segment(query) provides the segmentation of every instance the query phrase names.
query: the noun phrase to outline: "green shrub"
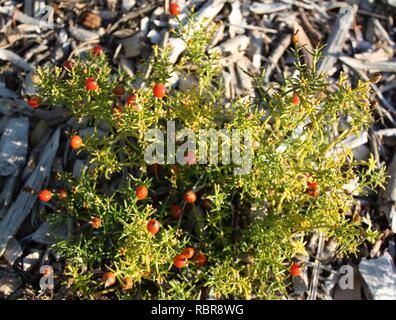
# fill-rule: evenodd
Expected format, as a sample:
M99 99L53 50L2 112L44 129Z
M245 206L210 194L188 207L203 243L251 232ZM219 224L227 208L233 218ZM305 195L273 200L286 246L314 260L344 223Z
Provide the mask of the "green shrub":
M376 232L363 226L358 216L350 216L355 194L364 194L382 184L385 171L377 171L373 160L355 161L350 148L331 153L340 142L370 127L372 118L369 101L370 84L360 81L353 88L343 74L331 90L328 78L302 63L301 47L290 50L296 60L297 77L286 78L278 90L263 83L264 74L252 75L257 93L255 99L240 97L228 104L225 98L218 53L207 54L207 44L214 32L195 25L193 17L187 26L174 30L174 35L186 40L187 49L175 67L167 60L171 49L155 47L152 61L152 72L146 80L141 73L131 79L121 72L114 74L105 54L97 55L90 53L87 59L76 60L70 69L50 68L38 69L36 79L42 104L49 107L64 106L73 118L84 120L95 129L94 134L84 139L82 147L76 152L88 152L90 165L81 178L74 180L69 172L58 177L69 191L67 201L58 201L56 211L48 215L48 219L69 225L69 238L56 244L55 248L66 260L65 272L76 298L165 299L199 299L204 289L209 288L216 298L259 299L285 298L291 278L290 265L306 255L304 238L314 229L337 241L337 255L355 253L363 240L376 238ZM174 120L178 129L189 128L198 134L199 129L251 129L253 136L251 173L239 175L234 174L235 164L148 165L144 159L144 150L151 143L144 138L148 129L157 128L165 131L168 120ZM197 82L189 91L180 91L167 87L166 97L162 99L153 96L152 86L157 83L165 84L173 72L183 73ZM187 246L194 247L196 254L183 268L173 267L173 258ZM151 235L145 226L152 217L161 223L159 233ZM114 272L116 283L104 289L102 272ZM135 188L141 185L148 186L149 196L142 200L136 197ZM198 198L193 205L183 200L185 192L194 189ZM184 208L179 220L169 214L174 203ZM88 77L94 77L98 90L87 91L85 82ZM112 91L117 86L125 87L125 94L118 98ZM124 290L121 285L126 277L133 283L130 289ZM207 261L200 264L194 261L199 253L205 254ZM136 101L129 106L126 102L127 95L135 95ZM315 65L320 56L320 49L313 53ZM340 126L340 118L348 120L348 125ZM138 80L143 81L148 87L136 86ZM99 218L99 226L95 227L93 218ZM99 128L109 128L101 135ZM353 184L353 193L346 187ZM116 188L108 187L116 182Z

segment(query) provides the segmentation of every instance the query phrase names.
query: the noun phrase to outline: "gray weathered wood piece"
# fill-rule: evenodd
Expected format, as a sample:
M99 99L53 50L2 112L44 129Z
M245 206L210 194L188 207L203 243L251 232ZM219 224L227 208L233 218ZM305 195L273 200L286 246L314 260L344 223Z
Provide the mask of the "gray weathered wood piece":
M17 240L13 237L8 241L8 243L4 253L4 257L8 263L8 264L12 266L18 258L22 256L23 252L23 250L21 246Z
M328 44L324 51L324 55L323 59L319 63L318 68L318 72L325 72L329 73L336 62L338 57L341 53L346 40L355 17L357 11L357 7L352 7L346 4L345 9L346 9L344 14L340 14L332 28L333 32L331 33L327 42Z
M359 271L363 278L365 287L364 288L367 295L369 299L378 300L396 300L396 274L392 256L386 251L383 255L376 259L369 259L371 260L364 259L360 262L359 267Z
M15 235L23 221L24 221L33 207L37 200L37 194L21 191L16 200L10 207L5 217L0 222L0 256L2 256L6 247L7 243L11 237ZM43 152L35 169L24 184L24 188L27 187L31 188L37 192L38 190L42 189L44 182L50 174L52 165L59 143L60 129L58 128L54 133Z
M338 57L342 62L351 67L355 69L359 69L367 71L370 71L371 73L378 72L396 72L396 62L384 61L372 61L364 60L364 61L345 56Z
M18 172L13 175L7 178L7 179L4 183L2 189L0 193L0 219L3 218L6 213L8 208L11 203L17 181L19 180L19 172Z
M98 40L99 38L99 36L97 32L87 30L83 28L72 26L70 26L69 31L73 38L74 38L82 42Z
M32 65L28 63L18 55L10 50L4 49L0 49L0 60L10 61L12 63L16 66L24 70L25 71L33 71L33 69Z
M67 227L66 225L54 226L47 222L43 222L37 230L26 239L30 240L41 244L50 245L54 244L56 241L67 238Z
M321 264L321 263L320 259L323 251L324 246L325 238L324 234L321 232L319 234L318 247L312 273L312 277L308 293L307 300L316 300L317 295L318 291L318 283Z
M289 9L291 8L291 5L286 3L267 3L253 2L249 7L250 11L256 14L268 14L277 12Z
M18 171L25 162L27 153L28 141L28 135L29 121L27 117L22 117L18 118L10 118L6 125L5 125L3 133L0 139L0 176L8 176L13 174Z
M385 190L380 192L380 210L384 212L388 219L390 223L392 231L396 233L396 211L395 207L396 199L396 154L394 154L392 161L387 169L387 173L389 177Z
M268 58L268 62L265 66L266 73L265 74L265 82L269 82L272 72L278 63L278 62L291 43L292 38L290 34L286 34L282 36L277 45L275 50L270 54L272 55Z

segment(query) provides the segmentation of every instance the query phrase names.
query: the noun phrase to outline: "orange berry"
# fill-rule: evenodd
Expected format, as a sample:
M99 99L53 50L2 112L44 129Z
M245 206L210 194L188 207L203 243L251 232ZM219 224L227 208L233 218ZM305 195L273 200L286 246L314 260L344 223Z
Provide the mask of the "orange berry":
M122 282L121 286L123 290L127 290L132 288L133 284L133 282L132 278L128 277L127 277L123 279Z
M146 198L147 198L148 194L148 190L146 186L142 185L137 187L135 193L138 199L142 200Z
M181 215L183 212L183 208L178 205L172 205L171 210L171 216L174 218L178 219Z
M68 199L67 198L67 191L64 189L60 189L59 191L58 189L57 195L58 193L58 198L62 200Z
M112 285L116 282L116 278L114 273L112 272L105 272L102 277L102 281L103 281L105 289L107 287L113 286Z
M82 145L82 138L80 136L76 135L75 135L71 138L70 143L70 145L72 149L79 149Z
M192 258L194 254L194 249L191 247L186 247L185 249L184 247L183 253L188 259Z
M176 268L182 268L186 266L187 261L187 257L183 254L179 254L174 257L173 263Z
M315 181L307 181L307 187L312 190L316 190L318 188L319 184L317 180L313 180Z
M91 50L92 54L97 55L97 56L103 54L104 52L104 51L103 47L102 47L98 45L94 47Z
M119 96L119 97L123 95L125 91L123 87L122 86L118 86L113 89L113 93L117 96Z
M300 265L296 263L293 263L290 268L290 272L292 276L300 276L302 272L301 269Z
M207 210L209 210L211 207L212 203L210 199L204 199L202 203L202 207Z
M206 261L207 261L206 256L205 254L201 252L202 253L200 253L196 256L195 261L198 266L202 266L205 265Z
M309 192L308 192L311 197L318 197L320 194L321 193L317 190L309 190Z
M41 100L39 97L33 97L29 99L28 99L27 103L28 103L30 107L34 108L38 108L40 106Z
M294 94L296 95L293 95L292 102L293 105L299 105L300 103L300 97L299 99L298 95Z
M136 95L131 95L127 97L126 101L127 105L131 105L135 104L136 100Z
M98 87L96 80L92 77L88 77L85 82L86 90L91 91L93 91L97 89Z
M93 217L90 221L89 223L93 229L99 229L101 225L101 218L97 217Z
M159 98L163 98L166 94L166 89L164 85L162 84L155 84L153 88L153 93L155 97Z
M114 116L118 116L122 114L123 110L121 106L118 105L116 106L112 109L112 113Z
M62 64L64 65L62 65L64 69L70 70L74 67L74 63L72 61L68 60L67 60Z
M298 45L299 41L299 30L295 30L297 31L294 33L292 37L292 41L294 45Z
M194 192L190 190L190 191L187 192L184 196L184 200L188 203L193 204L196 200L197 197L196 196L195 192Z
M155 220L156 219L152 219L148 222L147 227L147 229L150 233L154 235L158 232L160 228L160 224L159 221Z
M169 7L169 11L172 16L176 16L180 14L180 8L178 4L173 2L171 3L170 3Z
M53 195L53 193L46 189L42 190L41 190L38 196L40 201L44 202L48 202L52 199Z

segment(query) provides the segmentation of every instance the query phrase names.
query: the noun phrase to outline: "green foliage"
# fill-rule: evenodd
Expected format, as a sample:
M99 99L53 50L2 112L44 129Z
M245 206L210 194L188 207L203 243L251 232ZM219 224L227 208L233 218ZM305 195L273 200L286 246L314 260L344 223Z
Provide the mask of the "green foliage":
M221 70L217 54L207 54L207 46L214 32L194 23L192 16L186 27L179 27L173 34L187 43L187 49L175 68L168 61L170 48L154 47L151 74L146 82L150 88L127 88L126 95L120 98L113 94L114 87L134 83L142 78L126 79L124 75L110 79L111 67L104 55L78 60L70 71L63 71L59 68L37 70L39 94L48 107L63 105L77 119L87 118L95 130L104 123L109 129L102 138L98 132L84 140L83 150L88 152L91 168L77 181L66 175L62 178L69 189L69 197L50 218L61 223L67 221L71 231L69 239L57 243L55 247L67 260L67 275L77 297L84 298L106 297L124 299L199 299L203 289L209 288L217 298L269 299L286 297L290 281L289 266L300 256L306 256L304 238L310 231L319 230L336 241L339 255L355 253L363 239L375 240L376 232L362 226L360 219L350 216L355 194L362 194L381 185L384 180L384 170L377 171L373 160L354 161L351 150L339 148L341 141L368 128L372 121L368 100L370 93L370 84L361 81L353 88L344 75L331 87L327 77L301 63L301 47L291 51L296 59L297 76L286 80L280 89L271 93L265 90L263 74L253 75L258 95L255 101L241 97L226 106L220 78ZM148 144L143 135L151 127L166 130L166 120L176 120L176 128L189 128L198 133L198 129L252 129L254 141L251 174L234 175L235 164L146 165L143 155ZM155 83L165 83L173 71L197 80L198 85L185 92L168 89L166 99L156 99L150 87ZM204 252L208 261L202 266L190 259L186 268L177 269L172 265L175 255L182 252L187 245L194 247L196 253ZM128 187L112 191L99 187L118 179L123 170L130 174L126 179ZM117 284L104 289L100 274L110 270L116 274ZM143 184L149 187L150 193L147 199L138 201L133 188ZM198 190L198 199L194 205L184 203L183 194L194 187ZM162 226L156 235L151 235L145 227L151 218L159 220ZM178 203L185 209L179 220L170 217L170 206ZM88 92L85 88L85 78L93 76L100 89ZM134 285L128 290L122 290L121 283L124 278L131 278ZM94 217L101 218L101 226L94 230L89 222ZM136 96L135 105L127 106L125 97L132 94ZM204 208L203 199L211 199L210 209ZM310 190L306 184L317 181L318 187ZM315 64L320 56L320 49L313 53ZM293 95L298 95L300 103L292 103ZM346 119L349 124L340 127L340 119ZM122 112L114 112L116 106L122 106Z

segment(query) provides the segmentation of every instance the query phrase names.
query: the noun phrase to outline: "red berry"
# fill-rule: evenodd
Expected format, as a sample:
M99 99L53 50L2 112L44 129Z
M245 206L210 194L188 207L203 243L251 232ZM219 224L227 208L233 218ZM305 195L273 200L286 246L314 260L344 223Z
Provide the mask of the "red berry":
M118 115L122 114L123 109L122 108L122 107L118 105L116 106L112 109L112 113L114 116L118 116Z
M128 96L126 100L127 104L127 105L131 105L135 104L136 100L136 95L131 95L129 96Z
M300 265L296 263L293 263L290 268L290 272L292 276L300 276L302 272L301 269Z
M139 104L136 103L136 96L134 95L130 95L132 96L128 96L126 101L127 105L131 107L138 112L142 111L143 107Z
M121 286L123 290L127 290L131 289L133 285L133 281L132 278L128 277L127 277L122 280L122 284Z
M34 108L38 108L40 106L41 100L39 97L34 97L30 98L27 102L28 103L30 107Z
M183 212L182 206L181 208L179 205L172 205L171 210L171 216L177 219L178 218L180 217Z
M207 210L209 210L211 207L212 203L210 199L204 199L202 203L202 207Z
M64 69L70 70L74 67L74 63L72 61L68 60L67 60L62 64L64 65L62 65Z
M299 41L299 32L298 30L293 34L292 39L292 41L294 45L298 45Z
M41 190L38 196L40 201L44 202L48 202L52 199L53 195L53 193L48 190L44 189L45 190Z
M119 96L119 97L123 95L125 92L124 88L122 86L118 86L113 89L113 93L117 96Z
M97 217L93 217L89 222L89 223L93 229L99 229L101 225L101 218Z
M202 253L200 253L196 256L195 261L198 266L202 266L205 265L206 261L206 256L205 254L201 252Z
M89 77L86 79L86 83L93 82L95 82L95 78L91 77Z
M299 99L298 95L294 94L296 95L293 95L292 102L294 105L299 105L300 103L300 97Z
M148 222L147 227L147 229L150 233L154 235L158 232L160 228L160 224L159 221L155 220L156 219L152 219Z
M314 181L307 181L307 187L312 190L316 190L318 188L319 184L317 180L312 180Z
M187 261L187 257L183 254L179 254L174 257L173 263L176 268L182 268L186 266Z
M187 192L184 196L184 200L188 203L189 203L193 204L196 200L196 196L195 192L194 192L190 190L190 191Z
M92 53L93 54L97 56L103 54L104 50L101 46L96 46L94 47L93 47L91 51Z
M58 193L58 198L62 200L68 199L67 198L67 191L64 189L60 189L59 191L58 189L57 195Z
M318 197L320 194L321 193L317 190L309 190L309 192L308 192L311 197Z
M82 145L82 138L80 137L81 136L75 135L71 138L70 143L70 145L72 149L77 149L81 147Z
M92 77L88 77L90 78L87 78L85 82L86 88L89 91L93 91L97 89L98 87L98 86L94 78Z
M102 281L103 281L105 289L107 287L113 286L112 285L116 282L116 278L114 273L112 272L105 272L102 277Z
M185 249L184 247L183 253L188 259L192 258L194 254L194 249L191 247L186 247Z
M162 84L155 84L153 88L153 93L155 97L159 98L163 98L166 94L166 89L164 85Z
M191 165L196 164L196 156L194 152L190 151L189 151L186 158L185 159L187 165Z
M170 3L169 10L169 11L172 16L176 16L180 14L180 8L178 4L176 3Z
M142 185L136 188L135 193L137 197L137 198L142 200L146 198L148 195L148 190L146 186Z

